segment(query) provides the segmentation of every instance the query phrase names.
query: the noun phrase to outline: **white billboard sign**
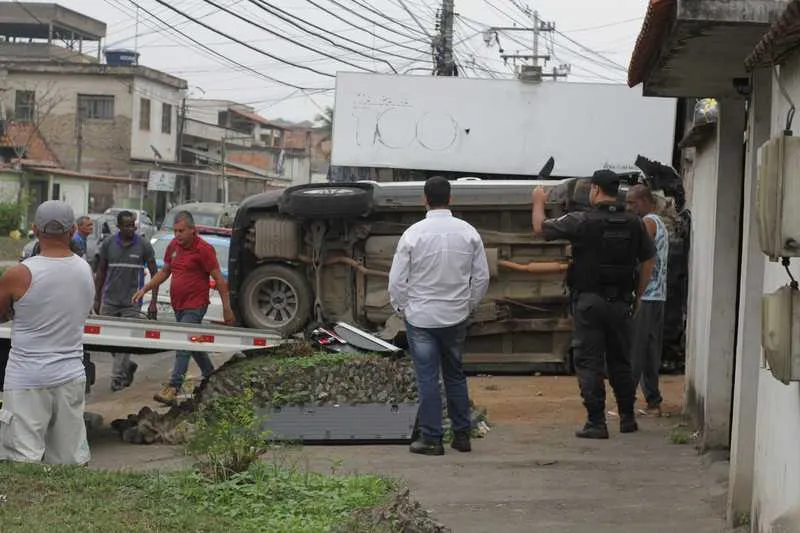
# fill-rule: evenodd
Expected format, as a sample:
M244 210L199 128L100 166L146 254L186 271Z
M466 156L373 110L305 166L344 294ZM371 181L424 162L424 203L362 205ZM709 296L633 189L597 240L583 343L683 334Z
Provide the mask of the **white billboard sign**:
M535 175L550 156L556 158L554 177L586 176L600 167L620 171L633 170L637 154L669 164L672 159L677 104L675 99L643 97L640 88L629 88L625 85L554 82L527 84L517 80L495 80L448 77L337 73L332 150L332 164L337 166L393 168L521 175Z

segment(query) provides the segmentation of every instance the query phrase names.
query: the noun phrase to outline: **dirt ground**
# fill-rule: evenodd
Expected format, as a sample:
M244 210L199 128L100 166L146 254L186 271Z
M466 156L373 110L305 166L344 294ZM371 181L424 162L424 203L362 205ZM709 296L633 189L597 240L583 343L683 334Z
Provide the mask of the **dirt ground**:
M445 457L422 457L409 454L406 446L310 446L288 452L285 458L321 471L378 473L402 479L411 487L413 496L454 532L621 533L665 533L670 532L723 533L722 506L725 498L727 462L710 463L699 456L692 445L672 445L667 436L681 420L679 416L683 387L683 376L663 376L663 390L667 415L660 419L640 419L641 431L631 435L618 434L615 416L609 416L611 439L607 441L580 441L571 435L584 416L574 377L563 376L470 377L470 392L476 404L487 409L492 430L486 438L474 441L472 454L460 454L449 449ZM114 395L108 392L107 373L111 358L96 358L100 376L88 410L102 414L108 422L146 405L155 406L152 397L168 374L172 356L139 357L140 370L133 388ZM92 439L93 468L168 469L188 463L177 447L126 445L108 433Z

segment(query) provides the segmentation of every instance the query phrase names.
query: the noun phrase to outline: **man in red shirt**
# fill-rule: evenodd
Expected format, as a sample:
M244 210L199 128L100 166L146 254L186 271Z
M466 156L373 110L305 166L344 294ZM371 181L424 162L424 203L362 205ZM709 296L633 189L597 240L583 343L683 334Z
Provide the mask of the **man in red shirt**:
M156 288L172 275L170 293L172 306L178 322L200 324L209 306L209 276L213 278L223 303L223 314L226 324L234 323L234 315L230 304L228 284L221 273L214 248L196 234L194 221L190 212L182 211L176 216L173 224L174 238L167 247L164 258L164 267L140 290L132 297L134 302L140 301L144 294ZM169 382L160 393L155 395L155 400L168 405L174 404L187 372L190 356L200 367L204 380L213 372L214 367L207 353L201 352L177 351L175 365Z

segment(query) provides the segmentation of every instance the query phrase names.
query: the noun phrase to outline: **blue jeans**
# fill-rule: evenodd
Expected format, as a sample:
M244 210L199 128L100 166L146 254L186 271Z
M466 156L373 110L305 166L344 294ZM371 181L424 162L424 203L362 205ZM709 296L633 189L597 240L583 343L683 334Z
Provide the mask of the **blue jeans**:
M467 332L467 322L444 328L418 328L406 322L407 336L410 354L414 363L420 401L419 414L419 425L422 436L428 441L438 441L443 437L442 418L442 400L439 385L440 366L442 373L446 396L448 413L454 432L465 432L470 430L470 410L467 383L462 367L462 355Z
M215 369L208 353L196 351L193 352L180 350L176 352L176 361L171 376L169 385L178 388L182 386L188 368L190 357L194 359L201 371L204 378L208 378ZM182 310L175 310L176 322L185 323L200 324L208 308L204 307L203 308Z

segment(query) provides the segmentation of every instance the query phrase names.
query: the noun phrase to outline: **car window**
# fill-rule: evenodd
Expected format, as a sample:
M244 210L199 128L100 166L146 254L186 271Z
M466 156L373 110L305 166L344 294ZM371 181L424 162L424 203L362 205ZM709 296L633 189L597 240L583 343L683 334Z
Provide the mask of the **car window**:
M199 212L191 209L187 209L192 215L196 225L201 225L214 227L218 226L219 218L219 213L215 212ZM174 209L169 211L165 217L161 228L164 230L172 229L175 217L178 213L185 209Z
M149 216L145 213L143 213L142 216L142 224L147 225L152 225L152 222Z

